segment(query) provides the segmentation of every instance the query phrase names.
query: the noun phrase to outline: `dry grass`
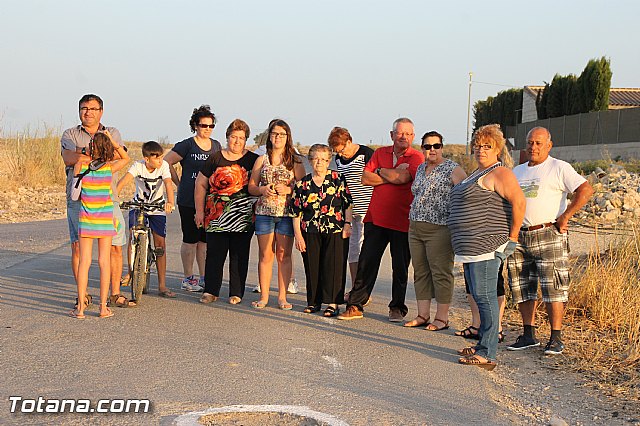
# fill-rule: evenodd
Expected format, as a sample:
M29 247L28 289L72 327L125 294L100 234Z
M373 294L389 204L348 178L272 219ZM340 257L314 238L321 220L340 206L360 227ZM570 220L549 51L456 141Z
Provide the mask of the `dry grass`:
M570 345L576 349L572 360L579 370L586 372L599 383L606 386L615 394L623 394L634 399L640 399L640 235L636 224L626 236L604 248L594 247L590 255L577 267L581 272L571 286L567 315L567 322L571 323L574 330Z
M65 182L64 165L60 153L60 129L45 127L35 130L28 128L21 132L0 138L0 160L3 166L1 183L4 189L16 188L20 186L45 187L59 184L63 186Z

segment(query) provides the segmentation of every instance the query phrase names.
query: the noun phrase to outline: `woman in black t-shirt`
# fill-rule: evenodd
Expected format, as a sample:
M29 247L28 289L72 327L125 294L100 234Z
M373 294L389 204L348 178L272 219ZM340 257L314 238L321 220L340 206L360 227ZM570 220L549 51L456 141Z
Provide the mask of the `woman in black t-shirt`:
M229 303L234 304L240 303L244 295L249 259L251 239L254 231L252 206L257 198L249 194L247 187L250 173L258 156L244 148L250 133L249 127L243 120L235 119L226 130L227 145L224 149L211 155L198 175L195 185L195 222L198 227L206 230L207 249L205 275L205 286L204 293L200 299L200 303L211 303L219 298L223 275L223 268L228 252L229 256Z

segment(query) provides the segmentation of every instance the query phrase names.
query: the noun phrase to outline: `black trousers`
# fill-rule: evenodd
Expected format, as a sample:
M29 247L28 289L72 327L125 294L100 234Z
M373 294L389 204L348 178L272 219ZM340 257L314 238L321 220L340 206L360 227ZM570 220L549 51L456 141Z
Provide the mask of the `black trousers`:
M207 248L205 270L205 292L219 297L222 284L224 264L228 253L229 255L229 296L236 296L243 298L245 290L251 242L253 232L207 232Z
M349 305L354 305L362 310L373 290L383 255L387 245L390 245L390 252L392 260L392 298L388 308L398 308L405 316L408 311L405 301L408 277L408 269L411 259L408 240L408 232L403 232L377 226L368 221L364 226L364 239L359 258L356 278L349 296Z
M306 245L306 251L302 253L306 279L307 305L335 304L344 303L344 295L346 275L346 267L349 239L344 239L341 232L329 234L302 232Z

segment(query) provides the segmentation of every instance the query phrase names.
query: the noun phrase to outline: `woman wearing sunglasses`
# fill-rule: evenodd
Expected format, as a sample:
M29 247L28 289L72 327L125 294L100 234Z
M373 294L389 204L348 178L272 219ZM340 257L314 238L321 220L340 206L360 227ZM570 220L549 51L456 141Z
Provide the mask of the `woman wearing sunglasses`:
M443 157L443 136L435 131L429 131L422 136L422 146L425 162L419 166L411 188L414 198L410 208L409 245L414 271L414 282L418 312L416 318L405 323L405 327L425 326L428 331L440 331L448 328L449 307L452 300L454 283L453 268L453 252L450 233L446 224L449 214L449 194L453 186L461 182L467 175L457 163ZM437 308L433 322L430 321L431 300L436 298Z
M175 144L171 151L163 159L169 164L173 182L178 186L177 204L180 214L183 239L181 250L181 256L184 274L181 287L183 290L196 292L203 290L204 280L206 249L206 233L203 227L197 228L195 221L194 189L196 178L209 156L221 150L221 145L218 141L211 138L212 131L215 126L216 118L208 105L202 105L198 108L195 108L189 121L190 129L196 135ZM180 163L182 172L180 177L174 167L175 163ZM193 267L194 259L198 265L199 275L194 274Z
M479 310L480 317L479 342L474 346L461 349L459 363L466 365L473 365L489 370L494 369L499 335L499 308L497 292L498 270L508 255L513 253L517 244L519 231L523 221L525 208L525 200L524 195L515 176L511 170L512 160L506 146L506 141L498 125L494 124L480 127L474 134L472 145L478 168L460 183L453 188L450 195L450 215L447 223L451 232L455 260L463 263L465 277Z

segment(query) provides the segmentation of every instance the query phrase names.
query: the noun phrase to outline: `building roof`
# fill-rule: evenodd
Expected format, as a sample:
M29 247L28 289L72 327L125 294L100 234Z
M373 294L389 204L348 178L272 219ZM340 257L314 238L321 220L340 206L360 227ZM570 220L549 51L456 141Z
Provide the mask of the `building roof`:
M609 96L609 107L640 107L640 88L611 88ZM523 89L534 97L537 97L538 93L544 89L544 86L535 86L525 86Z

